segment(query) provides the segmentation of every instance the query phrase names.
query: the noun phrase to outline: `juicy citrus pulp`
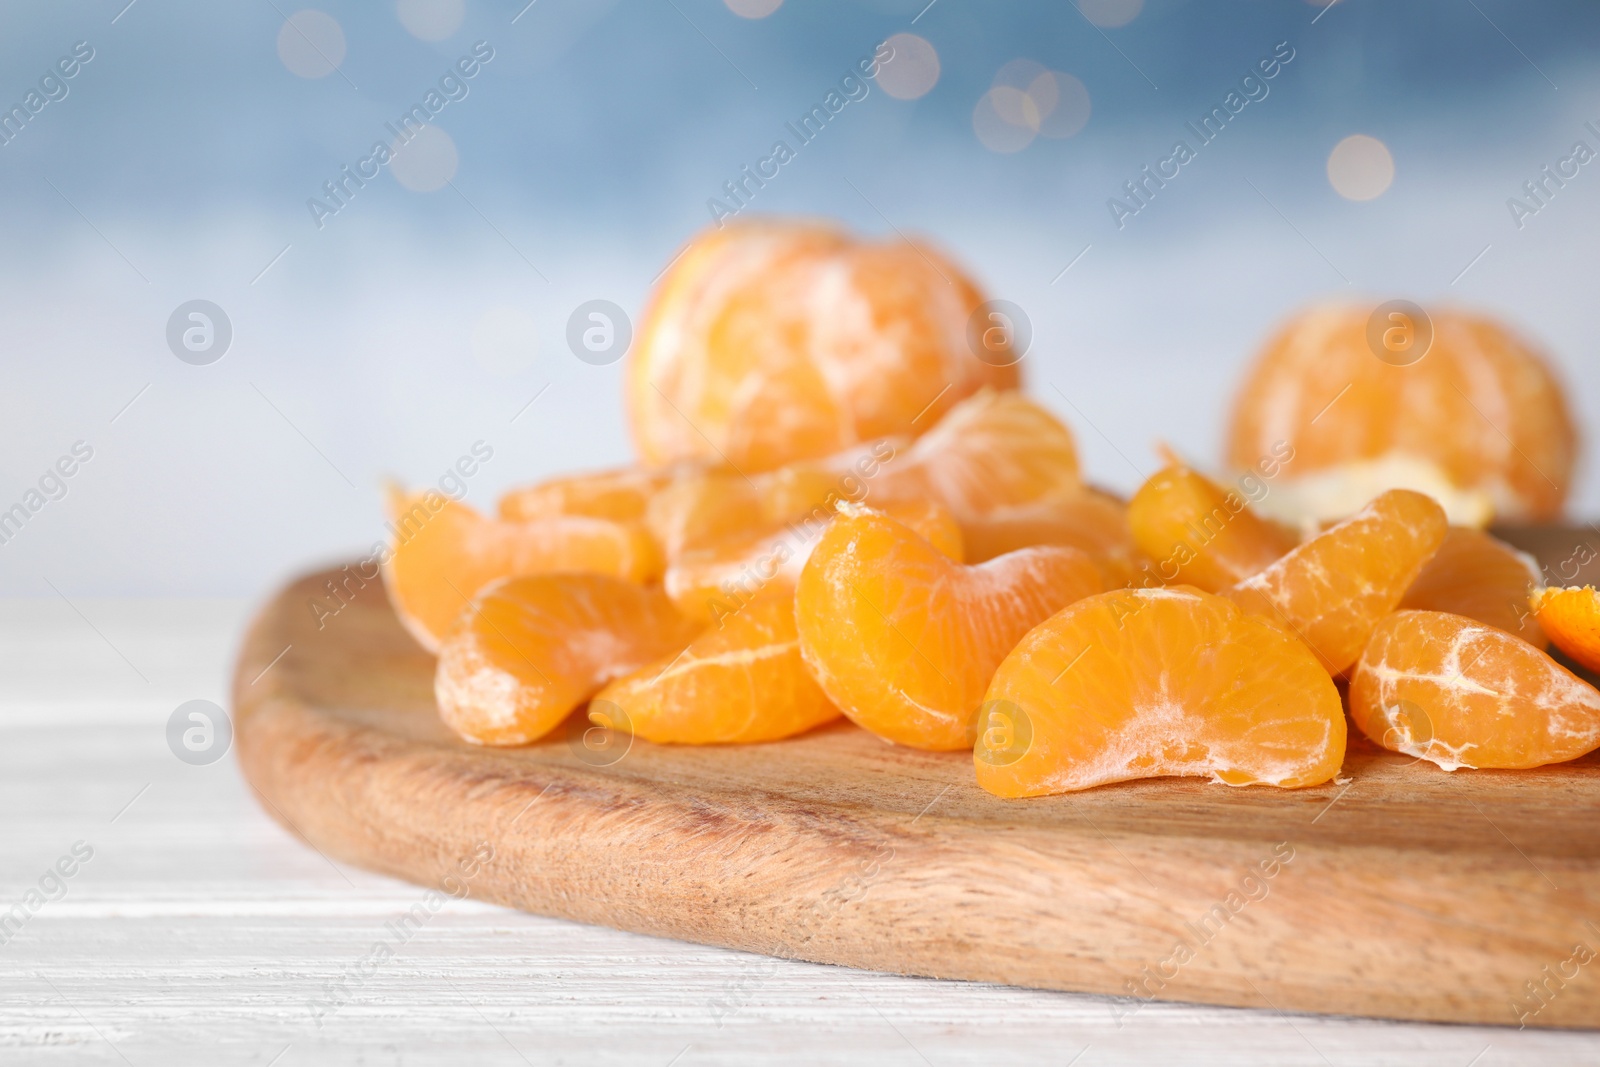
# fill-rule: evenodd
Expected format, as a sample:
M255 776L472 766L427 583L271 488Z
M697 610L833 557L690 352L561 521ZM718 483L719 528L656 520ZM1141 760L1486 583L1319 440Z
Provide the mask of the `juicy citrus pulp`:
M1202 776L1231 785L1312 786L1336 776L1345 752L1346 728L1339 695L1328 674L1302 642L1267 621L1246 614L1228 600L1191 587L1110 591L1078 601L1034 627L1001 662L986 693L974 759L979 786L1002 797L1040 796L1138 778L1175 775Z
M795 603L803 658L826 694L853 721L887 740L925 749L954 750L972 746L981 697L996 664L1029 628L1066 604L1103 588L1100 573L1086 553L1058 546L1023 549L971 567L954 561L906 526L885 515L862 509L841 515L831 523L801 573Z
M1515 634L1543 649L1548 641L1529 603L1529 590L1539 582L1539 571L1535 560L1485 532L1469 527L1451 526L1436 554L1429 560L1398 605L1404 610L1430 610L1462 615Z
M628 467L553 478L509 491L499 501L500 518L514 521L531 521L554 515L578 515L624 521L644 521L649 503L653 496L681 474L681 469Z
M432 492L408 494L391 487L387 498L392 538L382 571L389 597L399 619L426 649L435 651L442 636L482 587L502 577L562 571L593 572L640 583L660 574L662 561L650 537L640 525L590 517L558 515L527 522L510 522L485 517L467 505Z
M1193 585L1210 592L1220 591L1266 568L1296 546L1297 539L1291 531L1254 513L1243 493L1223 488L1187 466L1172 465L1156 473L1144 483L1129 502L1127 520L1136 544L1153 562L1161 581Z
M443 719L464 740L485 745L522 745L544 736L609 681L688 643L700 627L679 616L661 591L601 575L564 573L505 579L485 588L453 625L441 644L435 679L435 693Z
M792 592L806 561L833 517L819 513L764 533L739 537L680 555L666 570L663 587L680 612L690 618L714 624L741 607L766 588L782 588ZM962 560L963 550L961 530L945 508L931 501L909 502L892 504L885 513L902 522L953 560ZM857 505L839 504L840 510L849 511Z
M1351 718L1368 737L1383 747L1433 762L1450 771L1460 767L1528 768L1573 759L1600 746L1600 694L1536 647L1504 631L1462 616L1430 611L1402 611L1385 618L1376 629L1353 674L1349 691Z
M624 724L637 736L659 743L714 744L770 741L797 734L839 717L839 711L831 704L806 669L800 655L791 588L767 590L677 653L664 656L609 684L594 698L622 708Z
M978 563L1021 548L1043 545L1065 545L1088 553L1101 568L1108 588L1131 584L1144 560L1132 539L1125 503L1108 493L1085 485L1080 490L1031 505L1001 509L990 515L973 517L961 523L967 562Z
M1443 510L1432 499L1408 490L1391 490L1378 496L1365 509L1319 534L1254 575L1223 592L1244 609L1274 621L1305 641L1333 674L1342 673L1358 659L1375 625L1394 609L1443 540L1448 526Z
M1591 671L1600 671L1600 594L1591 585L1579 588L1546 588L1534 594L1531 604L1539 623L1559 649Z

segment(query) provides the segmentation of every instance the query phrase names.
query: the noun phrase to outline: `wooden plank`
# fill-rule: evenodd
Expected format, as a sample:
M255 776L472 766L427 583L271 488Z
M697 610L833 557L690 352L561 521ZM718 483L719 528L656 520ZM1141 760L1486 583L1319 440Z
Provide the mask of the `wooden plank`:
M756 952L886 971L1122 995L1127 1013L1154 999L1404 1018L1540 1026L1600 1024L1600 985L1572 960L1576 944L1600 949L1600 809L1600 758L1529 772L1445 772L1353 742L1342 783L1304 791L1239 790L1182 779L1131 783L1064 797L1004 802L975 788L969 758L897 749L845 725L776 744L713 749L633 744L616 762L596 767L564 733L524 749L487 751L458 742L439 724L431 696L432 661L403 634L374 583L320 629L308 604L327 576L314 574L288 587L254 622L235 671L235 726L241 766L269 812L326 854L433 887L470 880L471 895L533 912ZM1546 983L1543 1001L1530 996L1526 982ZM492 841L493 858L472 861Z

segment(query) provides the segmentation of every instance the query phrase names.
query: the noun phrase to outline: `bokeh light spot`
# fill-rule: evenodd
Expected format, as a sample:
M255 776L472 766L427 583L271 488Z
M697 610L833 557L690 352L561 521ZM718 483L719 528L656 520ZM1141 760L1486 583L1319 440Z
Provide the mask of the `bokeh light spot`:
M1042 117L1038 103L1024 91L1010 86L995 86L988 94L993 110L1003 121L1011 125L1025 128L1035 134L1040 128Z
M1041 64L1029 59L1015 59L1000 67L992 83L992 88L1005 91L996 93L992 104L1003 120L1013 125L1025 126L1036 133L1039 129L1044 118L1056 105L1056 87L1049 70Z
M394 155L390 165L391 172L402 187L419 192L432 192L444 187L455 175L459 160L458 154L452 138L437 126L425 125L415 132L410 141L396 142L392 147Z
M322 78L334 72L346 56L346 40L340 24L331 16L321 11L308 9L291 14L280 29L277 39L277 50L280 60L290 72L300 77L311 79Z
M1041 72L1023 88L1040 116L1041 122L1053 112L1059 101L1059 89L1055 74L1047 70Z
M1048 74L1048 68L1032 59L1021 58L1010 61L1000 67L992 82L992 86L1006 86L1026 90L1043 75Z
M1028 96L1016 88L999 85L985 93L974 109L972 119L974 133L985 148L998 153L1014 153L1026 148L1036 136L1037 122L1030 126L1026 121L1030 111L1036 116L1037 112ZM1012 117L1022 117L1023 122L1011 122Z
M1341 196L1354 201L1374 200L1388 189L1394 177L1394 161L1386 145L1376 138L1360 134L1343 138L1334 148L1327 159L1327 174L1332 187Z
M749 19L761 19L773 14L781 5L784 0L723 0L730 11L741 17Z
M1009 152L1018 150L1032 140L1032 134L1060 138L1072 137L1086 125L1090 112L1089 94L1083 83L1073 75L1050 70L1031 59L1015 59L1003 65L996 74L991 89L974 113L974 128L982 142L996 151ZM1004 123L1028 131L1027 137L992 128L991 114Z
M398 18L405 29L414 36L425 41L442 41L452 36L462 25L465 15L465 0L397 0L396 7Z
M1083 82L1073 75L1058 71L1047 73L1055 100L1053 106L1045 112L1039 132L1044 137L1058 139L1070 138L1082 130L1090 119L1091 105L1089 92ZM1044 95L1036 86L1029 89L1029 95L1040 101Z
M528 370L533 366L538 352L538 331L536 322L530 315L516 308L502 305L489 308L479 319L472 329L470 341L474 361L484 370L494 375L509 376Z
M876 79L880 87L891 96L903 100L917 99L929 92L937 82L940 74L940 64L938 55L932 44L922 37L907 33L897 33L888 38L886 44L893 50L891 58L881 64Z
M1079 9L1093 25L1103 28L1114 28L1124 26L1136 18L1143 8L1143 0L1077 0Z

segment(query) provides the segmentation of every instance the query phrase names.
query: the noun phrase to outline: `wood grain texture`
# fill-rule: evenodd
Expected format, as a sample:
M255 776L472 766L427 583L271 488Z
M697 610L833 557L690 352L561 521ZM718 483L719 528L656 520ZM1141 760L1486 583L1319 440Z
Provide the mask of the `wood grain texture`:
M1115 997L909 977L767 957L550 918L470 900L448 902L395 957L351 991L351 1001L319 1029L308 1006L425 894L415 885L325 859L271 818L230 757L202 768L178 761L164 734L173 707L196 696L226 702L227 678L252 606L230 602L73 600L0 601L0 899L13 904L74 839L94 844L95 860L0 950L0 1065L333 1067L573 1064L596 1067L855 1067L1064 1067L1169 1067L1173 1064L1281 1067L1544 1067L1600 1063L1600 1033L1433 1024L1154 1002L1133 1014Z
M1353 741L1341 784L1300 791L1238 790L1184 779L1131 783L1064 797L1002 802L975 787L969 757L902 750L844 725L773 745L690 749L637 742L605 767L564 732L526 749L484 750L457 742L438 721L431 695L433 661L402 631L374 583L319 628L310 605L327 576L314 574L290 586L258 616L235 670L235 741L243 771L269 813L327 855L438 887L487 843L494 855L470 876L471 896L553 916L781 956L894 972L1123 995L1128 1014L1152 999L1420 1019L1539 1026L1600 1026L1600 981L1572 961L1577 944L1600 950L1600 758L1530 772L1440 771ZM1530 996L1526 982L1547 983L1543 1002ZM1556 535L1557 550L1581 533Z

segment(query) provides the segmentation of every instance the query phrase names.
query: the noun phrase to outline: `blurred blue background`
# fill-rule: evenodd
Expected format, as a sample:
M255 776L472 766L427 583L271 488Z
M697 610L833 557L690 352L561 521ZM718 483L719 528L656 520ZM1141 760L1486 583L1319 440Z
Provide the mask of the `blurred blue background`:
M1033 319L1028 387L1075 428L1094 479L1127 490L1152 468L1157 436L1203 462L1216 462L1227 405L1240 371L1274 325L1299 304L1326 297L1476 305L1501 315L1540 344L1561 370L1584 425L1600 425L1600 361L1594 356L1594 247L1600 215L1600 164L1585 167L1519 228L1506 203L1600 125L1600 10L1594 4L1478 0L1194 3L1177 0L1056 2L719 0L491 0L210 4L192 0L69 0L0 10L0 105L20 105L81 41L94 52L0 148L0 361L0 510L16 502L80 440L94 454L0 551L0 593L23 595L257 595L289 571L366 548L379 534L381 480L432 481L480 440L494 449L467 498L485 508L505 486L553 472L628 461L618 365L589 366L566 347L566 319L581 302L607 298L636 317L653 278L709 216L707 203L883 40L901 42L895 63L754 197L749 210L835 216L867 232L929 235ZM1295 56L1225 130L1119 230L1106 204L1284 41ZM306 202L361 158L474 47L493 49L410 155L385 168L319 228ZM165 339L169 315L192 298L224 308L234 335L222 360L200 367L177 360ZM1372 157L1334 152L1352 134L1379 140L1393 162L1392 182ZM1573 511L1600 514L1600 475L1586 461Z

